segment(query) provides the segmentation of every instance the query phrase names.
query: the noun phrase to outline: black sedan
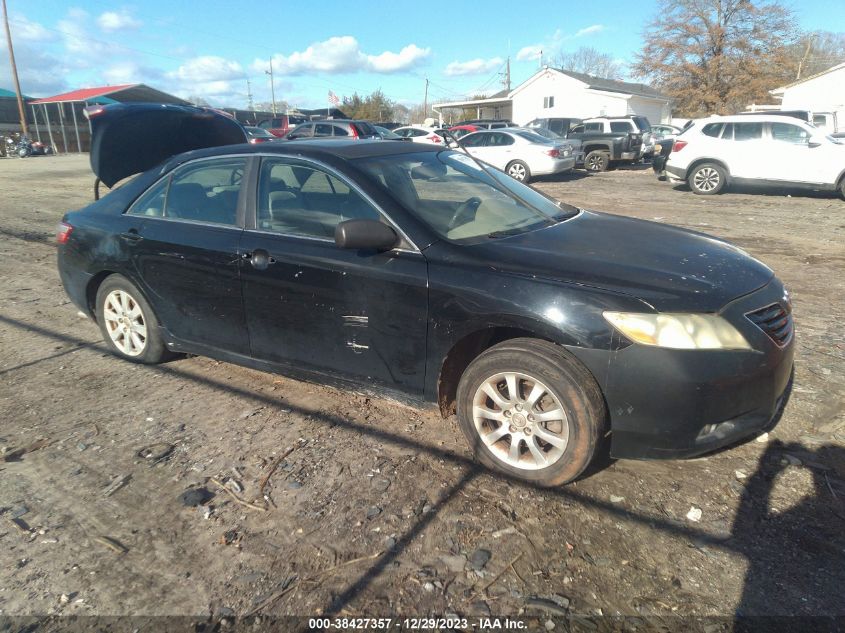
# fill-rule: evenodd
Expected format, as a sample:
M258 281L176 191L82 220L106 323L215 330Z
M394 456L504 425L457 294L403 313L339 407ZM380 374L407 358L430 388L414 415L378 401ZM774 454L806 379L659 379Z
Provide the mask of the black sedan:
M319 141L248 145L239 126L188 107L108 106L92 113L94 171L108 187L137 171L144 172L83 210L67 213L59 229L58 266L64 286L73 302L97 321L112 352L132 362L158 363L178 353L192 353L317 381L358 385L437 405L444 416L455 413L475 455L483 464L541 485L558 485L578 477L608 434L612 455L634 459L694 456L760 433L774 424L789 392L793 361L793 325L788 294L769 268L727 242L678 228L590 211L559 203L458 151L411 143ZM151 124L164 131L158 144L149 134Z

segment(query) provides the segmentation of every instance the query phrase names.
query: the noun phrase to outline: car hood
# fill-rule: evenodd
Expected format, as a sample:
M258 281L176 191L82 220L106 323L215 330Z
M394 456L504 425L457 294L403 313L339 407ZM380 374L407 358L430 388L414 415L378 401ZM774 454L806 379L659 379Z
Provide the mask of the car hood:
M92 135L90 159L92 169L97 177L109 187L128 176L148 170L174 155L197 149L248 142L247 135L240 123L228 116L212 109L166 104L115 104L85 108L85 113L90 122Z
M493 239L470 247L496 269L606 289L637 297L661 312L716 312L732 300L766 285L773 277L772 270L740 249L722 240L699 233L663 224L582 210L576 217L550 227L506 238Z

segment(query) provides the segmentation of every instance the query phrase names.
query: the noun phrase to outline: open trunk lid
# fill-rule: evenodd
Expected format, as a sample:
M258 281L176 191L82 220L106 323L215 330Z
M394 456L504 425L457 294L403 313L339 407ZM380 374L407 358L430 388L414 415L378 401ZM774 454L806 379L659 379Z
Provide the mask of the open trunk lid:
M247 135L241 124L226 114L208 108L165 104L111 104L103 106L93 106L85 109L85 116L89 119L92 132L90 159L92 169L99 180L109 187L129 176L148 170L174 155L193 150L224 145L247 143Z

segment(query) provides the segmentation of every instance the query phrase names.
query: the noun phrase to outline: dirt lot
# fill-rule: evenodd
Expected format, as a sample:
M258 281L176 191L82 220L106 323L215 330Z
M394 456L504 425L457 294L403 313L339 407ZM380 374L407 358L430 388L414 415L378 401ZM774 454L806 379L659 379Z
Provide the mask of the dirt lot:
M44 438L50 443L0 465L0 612L4 614L152 615L339 614L379 616L402 614L651 615L669 622L677 615L792 614L845 616L845 309L845 202L827 195L735 192L707 199L657 181L648 168L629 169L588 176L577 172L536 186L573 204L692 228L732 240L774 268L793 293L797 325L797 367L795 392L780 425L770 436L703 459L671 462L602 461L585 479L559 490L541 490L508 482L473 466L455 422L386 401L303 383L202 358L186 358L158 367L133 366L106 353L95 324L81 317L65 297L55 267L53 230L64 211L91 201L93 179L84 155L0 161L0 447L26 447ZM204 507L188 507L179 497L191 487L203 487L215 495ZM238 499L256 503L244 506L217 485L232 478ZM702 510L699 522L686 517L693 508Z

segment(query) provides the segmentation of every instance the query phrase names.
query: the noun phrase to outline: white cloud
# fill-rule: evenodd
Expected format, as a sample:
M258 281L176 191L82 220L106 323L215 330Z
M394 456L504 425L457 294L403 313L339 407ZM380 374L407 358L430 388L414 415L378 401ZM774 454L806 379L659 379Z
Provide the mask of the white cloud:
M542 52L542 47L538 45L531 45L521 48L517 54L517 60L521 61L532 60L537 59Z
M53 41L57 37L55 33L47 29L39 23L31 21L22 15L17 15L10 18L10 27L12 34L13 43L24 42L22 41L42 42ZM3 41L5 41L5 32L2 33Z
M120 30L135 29L139 28L142 24L142 22L134 18L125 10L119 11L110 11L102 13L97 19L98 26L105 32L112 32Z
M272 57L274 73L292 75L311 73L347 73L365 71L379 73L391 73L409 69L419 63L430 55L430 49L424 49L412 44L406 46L398 53L386 51L378 55L368 55L362 51L356 38L349 36L335 36L324 41L311 44L303 51L294 52L289 55L277 54ZM255 71L262 72L268 68L268 61L258 59L252 64Z
M198 56L181 65L174 71L167 74L171 77L189 82L197 83L246 78L246 74L242 66L237 62L217 56Z
M605 26L601 24L596 24L583 28L576 32L574 36L576 38L601 32L601 31L605 30Z
M463 62L454 61L447 65L444 74L448 76L459 76L481 74L488 73L497 69L504 63L501 57L495 57L487 60L479 58Z
M410 68L429 56L431 52L429 48L422 49L414 44L407 45L398 53L386 51L378 55L368 55L367 58L371 71L378 73L392 73Z

